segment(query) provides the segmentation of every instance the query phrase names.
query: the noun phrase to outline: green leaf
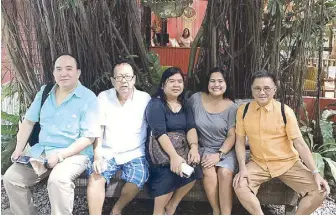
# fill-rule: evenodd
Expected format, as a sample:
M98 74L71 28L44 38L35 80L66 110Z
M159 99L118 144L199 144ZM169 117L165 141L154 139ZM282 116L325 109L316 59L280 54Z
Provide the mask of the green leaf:
M301 126L303 127L300 127L301 132L311 132L314 130L310 127L306 126Z
M326 120L327 120L336 115L336 110L333 110L327 109L323 111L321 117L321 119Z
M336 182L336 162L332 160L329 158L323 158L327 163L331 171L333 177Z
M18 128L17 126L11 125L1 125L1 135L5 135L14 136L17 134Z
M134 58L139 58L139 56L137 55L128 55L124 57L127 59Z
M4 174L5 172L9 167L12 163L11 160L11 156L14 150L15 150L16 144L16 139L4 140L2 138L2 146L4 146L3 150L1 152L1 174Z
M18 125L19 121L20 121L20 117L17 115L9 114L5 112L1 111L1 119L7 121L11 123L11 124Z
M333 136L333 129L332 122L331 122L324 120L321 119L320 123L321 131L323 138L323 142L326 143L331 143L335 142L335 140Z
M14 95L17 91L17 85L13 84L4 84L6 85L2 85L1 97L1 101L2 101L6 98L9 97L13 97Z
M322 176L324 176L324 172L325 164L323 160L323 158L319 153L313 152L312 154L317 168Z
M307 134L303 136L303 137L306 143L310 149L311 150L315 149L314 148L314 146L313 135L310 133Z
M148 62L150 63L150 75L152 79L154 85L158 85L160 81L162 73L163 73L163 68L160 64L159 57L157 53L150 51L147 55Z
M324 150L318 153L322 154L321 155L327 152L336 152L336 147L331 148L326 150Z
M331 148L336 147L336 143L335 142L331 142L327 143L325 141L323 145L322 143L322 145L318 147L317 151L319 152L324 150L327 149Z

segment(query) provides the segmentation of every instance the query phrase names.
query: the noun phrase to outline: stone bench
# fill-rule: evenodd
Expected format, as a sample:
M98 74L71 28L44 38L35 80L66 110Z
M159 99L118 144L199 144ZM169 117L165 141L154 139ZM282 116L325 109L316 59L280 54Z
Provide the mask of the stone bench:
M298 200L298 196L296 192L280 181L280 180L276 178L264 184L262 184L257 195L258 199L259 199L261 204L285 205L285 213L291 215L295 214L297 204ZM106 190L106 197L119 197L120 195L121 189L125 182L120 178L122 172L118 172L112 179ZM208 201L207 197L200 179L195 185L191 191L182 199L188 201ZM86 195L86 191L88 183L88 179L82 176L75 181L76 188L75 189L75 193L79 195ZM136 198L141 199L152 199L148 194L146 184L144 190L140 191ZM234 194L233 204L237 204L240 202ZM247 151L247 160L248 162L249 155L249 151Z
M285 213L291 215L295 214L298 198L297 194L290 188L280 181L280 180L276 178L264 184L263 184L259 190L257 197L259 198L261 204L285 205ZM197 181L197 182L193 188L182 200L189 201L208 201L201 181ZM107 186L106 197L119 197L120 195L121 189L125 182L118 177L111 180L111 183ZM79 195L86 195L86 190L88 179L84 178L78 178L75 182L76 187L74 192ZM146 185L143 190L138 194L136 198L141 199L153 199L148 195ZM234 198L233 203L238 205L239 201L235 195Z

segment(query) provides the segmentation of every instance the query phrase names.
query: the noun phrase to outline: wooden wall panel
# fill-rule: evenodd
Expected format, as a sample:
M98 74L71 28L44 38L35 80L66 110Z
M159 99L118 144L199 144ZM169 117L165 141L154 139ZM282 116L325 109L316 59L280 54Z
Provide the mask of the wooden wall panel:
M180 67L185 74L187 73L188 69L189 59L191 48L187 48L167 47L151 47L150 50L157 53L159 55L160 63L163 66L173 66ZM197 59L199 50L199 48L198 48L196 56L196 60Z

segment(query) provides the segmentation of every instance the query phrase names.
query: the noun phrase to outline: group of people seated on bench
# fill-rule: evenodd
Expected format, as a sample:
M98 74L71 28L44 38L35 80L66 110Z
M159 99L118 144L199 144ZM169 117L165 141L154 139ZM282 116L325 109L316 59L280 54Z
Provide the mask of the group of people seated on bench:
M85 171L88 176L87 200L90 214L101 215L105 196L105 187L119 170L125 183L118 200L113 207L111 214L121 214L126 205L133 200L146 183L149 193L154 199L154 214L173 214L181 200L193 187L197 180L202 180L204 188L214 214L231 214L233 195L234 191L242 205L252 214L263 214L261 207L256 195L261 184L277 177L298 193L301 198L296 214L309 214L319 207L330 191L328 184L321 176L314 162L312 155L301 134L293 109L274 99L278 83L274 74L266 71L254 72L251 80L253 101L238 107L232 95L227 69L213 68L207 76L207 83L202 92L197 92L189 98L184 94L184 76L179 68L173 67L166 69L162 75L157 93L152 98L148 93L135 89L136 77L131 63L124 60L118 62L110 73L110 78L114 88L103 91L97 96L79 82L81 72L76 58L69 54L61 54L54 62L53 75L56 83L52 88L41 107L42 97L45 87L41 88L27 112L18 132L16 148L12 155L13 164L2 178L10 203L11 213L24 215L37 213L33 203L30 187L49 176L47 188L53 214L71 215L73 210L75 181ZM15 162L23 154L36 158L46 159L47 172L38 175L29 163L25 165ZM27 152L23 152L34 126L38 121L41 126L39 141ZM246 163L246 138L248 138L252 160Z

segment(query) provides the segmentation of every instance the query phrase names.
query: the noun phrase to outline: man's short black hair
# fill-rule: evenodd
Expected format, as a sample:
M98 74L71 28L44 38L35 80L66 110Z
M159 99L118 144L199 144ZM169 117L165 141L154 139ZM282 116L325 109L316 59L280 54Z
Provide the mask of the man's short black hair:
M113 66L113 69L110 74L112 78L114 75L114 71L116 67L122 64L126 64L130 65L133 71L133 74L136 75L136 72L135 72L133 63L129 60L124 58L120 58L119 60L118 58Z
M252 74L251 83L252 85L254 81L254 80L258 78L271 78L275 85L276 87L277 85L277 79L275 74L265 70L261 70L259 71L258 71Z
M73 55L69 53L62 53L58 55L57 55L53 62L53 67L55 67L55 64L56 60L62 56L68 56L72 57L75 61L77 69L80 69L80 66L79 66L77 58Z

